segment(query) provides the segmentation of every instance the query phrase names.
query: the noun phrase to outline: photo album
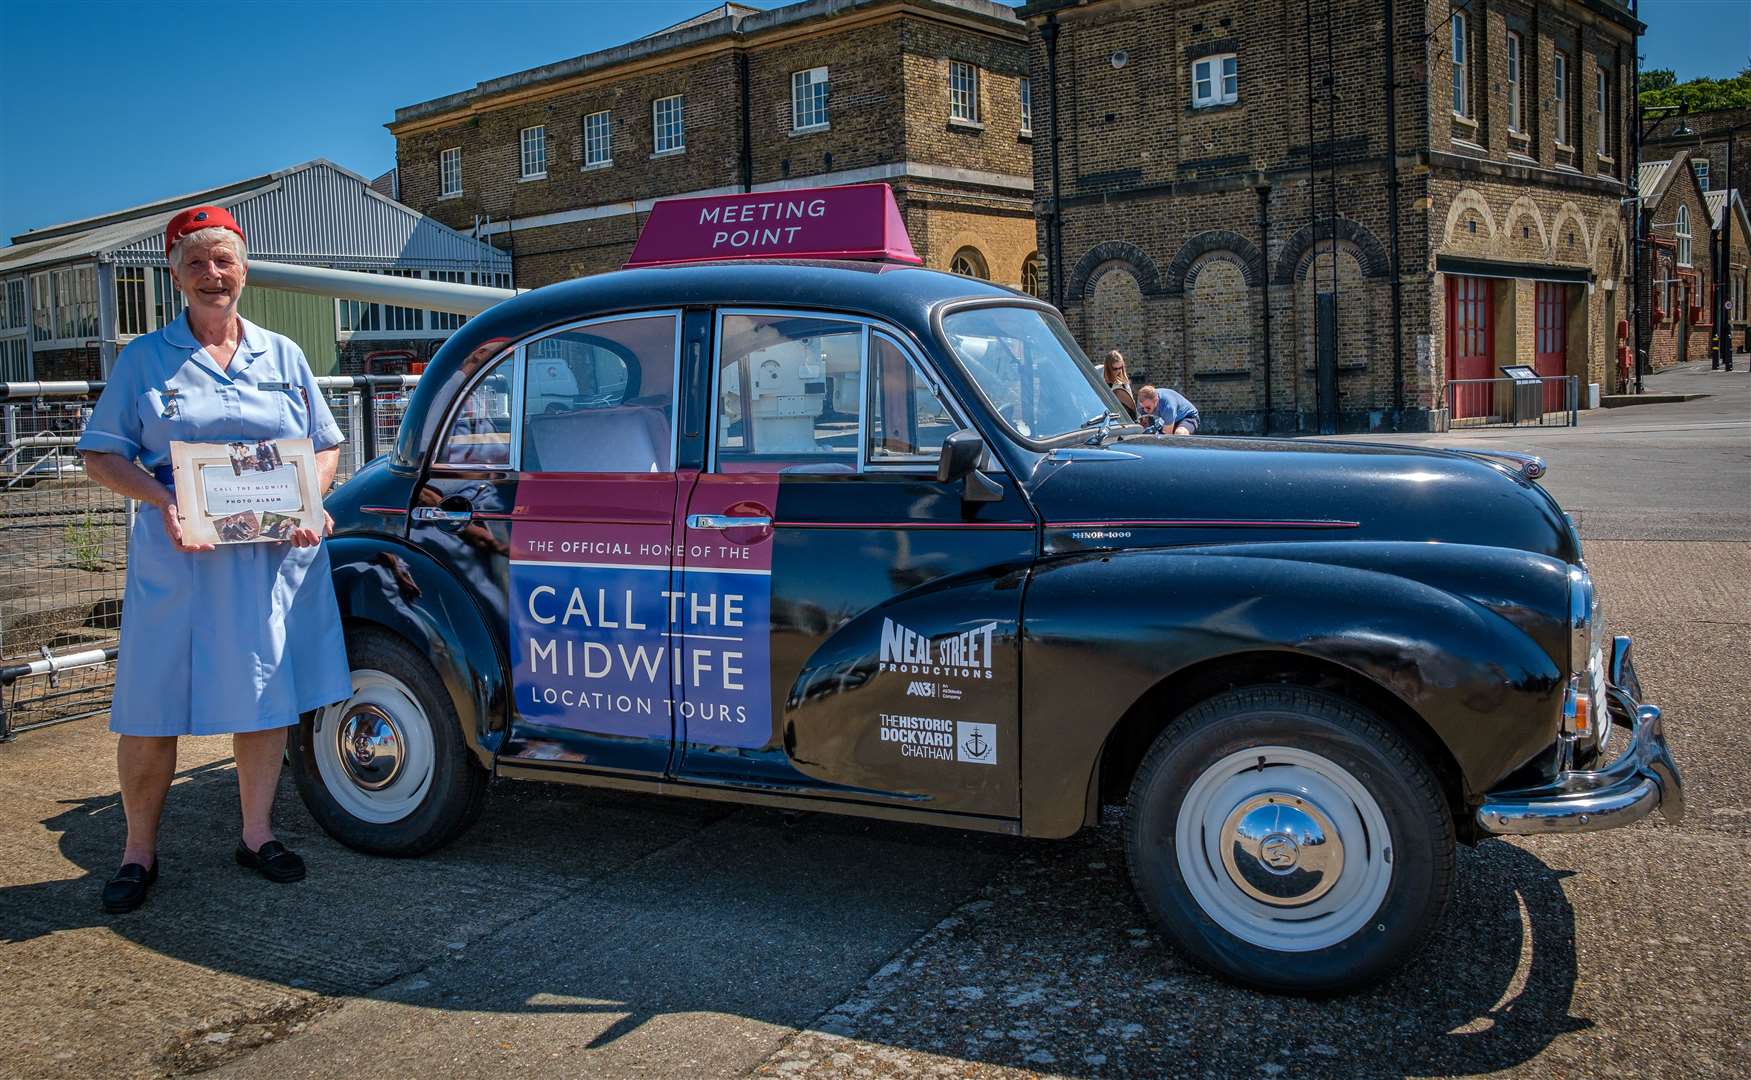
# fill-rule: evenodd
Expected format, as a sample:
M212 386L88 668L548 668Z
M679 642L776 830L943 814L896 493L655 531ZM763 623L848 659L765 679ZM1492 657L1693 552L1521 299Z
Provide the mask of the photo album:
M224 544L289 541L293 530L303 526L321 532L324 518L314 448L310 438L221 443L171 442L175 494L187 544Z

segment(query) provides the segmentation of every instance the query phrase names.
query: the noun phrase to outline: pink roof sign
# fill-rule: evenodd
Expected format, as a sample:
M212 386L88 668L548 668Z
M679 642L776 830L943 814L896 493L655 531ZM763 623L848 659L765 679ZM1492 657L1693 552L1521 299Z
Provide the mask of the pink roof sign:
M890 187L883 183L664 200L654 203L626 268L739 259L776 258L870 259L922 264L913 249Z

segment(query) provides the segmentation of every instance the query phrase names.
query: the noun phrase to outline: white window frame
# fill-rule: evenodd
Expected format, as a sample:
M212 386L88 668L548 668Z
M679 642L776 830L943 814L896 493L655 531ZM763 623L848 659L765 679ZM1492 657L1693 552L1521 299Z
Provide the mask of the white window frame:
M1508 31L1506 40L1507 124L1510 133L1519 134L1524 132L1522 97L1522 89L1524 62L1523 41L1521 34L1514 31Z
M1019 81L1019 92L1020 114L1019 134L1026 136L1032 136L1032 124L1031 81L1029 77L1023 75Z
M1555 132L1555 142L1558 146L1572 149L1569 130L1570 124L1568 87L1570 61L1567 53L1559 50L1553 53L1554 100L1556 113Z
M10 333L0 337L0 381L32 381L33 375L32 353L27 337L23 335Z
M151 277L146 266L118 266L114 270L114 288L116 300L116 337L119 342L152 331ZM130 328L129 315L137 315L137 329Z
M519 138L520 156L520 179L525 181L547 178L547 161L544 124L521 129Z
M100 331L96 289L96 266L75 264L39 271L30 275L31 309L31 339L40 348L75 348L96 340ZM35 317L40 309L47 317L46 332L38 333Z
M827 65L792 72L792 134L830 130L829 98L830 94L830 77Z
M51 280L49 271L38 271L30 275L30 310L29 315L32 340L40 343L54 340L55 318ZM39 327L39 313L43 321Z
M609 167L613 164L612 143L612 110L604 110L586 115L583 120L584 158L583 168L588 169Z
M1610 159L1612 144L1609 122L1610 115L1609 94L1609 70L1601 67L1596 69L1595 102L1597 129L1597 153L1599 157Z
M1694 159L1689 160L1699 185L1705 192L1709 190L1710 168L1711 162L1706 159Z
M1676 260L1679 267L1692 267L1692 235L1688 207L1681 204L1677 210L1674 233L1676 240Z
M1218 53L1198 58L1192 65L1192 108L1207 108L1236 103L1238 98L1237 53Z
M685 153L685 112L684 95L671 95L652 100L652 111L653 157Z
M14 276L0 280L0 333L21 334L28 332L30 325L30 309L26 279L22 276ZM15 310L12 305L14 298L19 303Z
M1452 71L1452 111L1455 116L1468 121L1472 116L1472 105L1469 84L1469 19L1465 13L1455 10L1451 16L1450 48Z
M166 267L152 267L149 324L154 330L178 319L187 302L176 285L170 269ZM159 307L164 307L165 315L161 319L159 314Z
M948 63L949 118L951 123L973 126L980 125L979 90L979 68L973 63L951 59Z
M463 191L461 170L462 160L462 147L453 147L441 150L439 157L440 186L439 193L440 198L448 198L460 196Z
M334 302L337 339L342 344L355 340L362 341L441 340L451 336L468 318L452 313L336 298ZM511 287L511 276L508 272L397 268L376 272L398 277L472 284L507 289ZM361 329L346 330L348 309L358 310ZM410 318L405 312L411 312L416 329L390 329L391 324Z

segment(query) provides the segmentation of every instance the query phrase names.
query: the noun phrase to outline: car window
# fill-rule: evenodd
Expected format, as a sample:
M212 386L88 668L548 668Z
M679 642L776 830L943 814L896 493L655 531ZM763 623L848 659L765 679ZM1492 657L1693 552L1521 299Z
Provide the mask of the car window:
M502 466L509 463L512 437L511 409L513 365L513 354L508 352L466 391L434 460L434 464L464 466Z
M869 357L872 378L869 400L869 438L868 461L873 464L936 461L946 437L959 427L946 404L910 361L905 351L886 334L876 333L871 335Z
M569 329L531 342L526 346L522 464L523 471L591 473L673 472L674 375L679 319L674 313L617 319Z
M722 471L781 469L792 466L854 472L857 466L862 380L863 324L814 316L729 314L722 317L718 355L715 428L717 462Z
M1003 422L1023 438L1047 439L1102 421L1109 411L1119 410L1118 402L1100 382L1093 367L1059 321L1032 307L982 306L952 312L942 320L943 334L958 360Z

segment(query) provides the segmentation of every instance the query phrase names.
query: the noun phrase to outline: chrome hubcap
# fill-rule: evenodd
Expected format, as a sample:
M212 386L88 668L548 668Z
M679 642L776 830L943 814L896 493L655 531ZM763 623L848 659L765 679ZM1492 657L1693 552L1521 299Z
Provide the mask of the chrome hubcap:
M401 732L390 715L374 704L361 704L350 708L336 728L338 757L352 782L362 788L373 791L381 790L392 784L401 771L405 753Z
M1250 944L1282 952L1304 952L1336 946L1367 926L1384 901L1393 876L1392 837L1377 799L1353 774L1325 756L1295 747L1268 745L1239 750L1211 763L1188 787L1174 824L1176 860L1182 881L1199 907L1227 932Z
M1233 883L1251 898L1273 906L1290 907L1315 901L1336 885L1343 863L1343 844L1329 816L1309 801L1289 792L1271 792L1245 800L1229 815L1223 826L1220 841L1224 866Z
M315 764L324 786L344 811L365 822L387 824L402 820L421 806L432 784L435 764L435 747L431 722L413 691L398 678L384 671L358 668L352 672L353 694L348 700L325 708L316 720L313 744Z

